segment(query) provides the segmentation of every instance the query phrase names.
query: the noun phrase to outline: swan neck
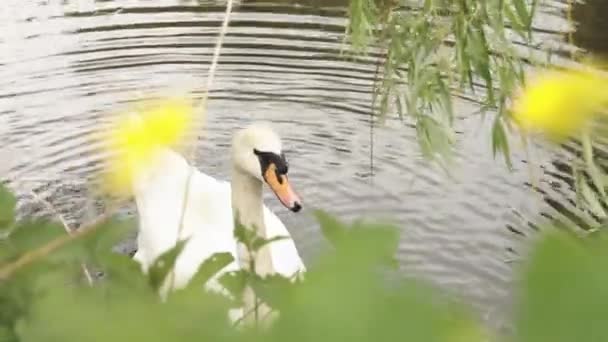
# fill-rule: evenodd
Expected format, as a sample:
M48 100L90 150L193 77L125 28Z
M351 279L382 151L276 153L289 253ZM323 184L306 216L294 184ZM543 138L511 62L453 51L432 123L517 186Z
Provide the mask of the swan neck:
M255 227L257 234L261 236L266 236L263 214L263 202L262 197L263 185L261 181L254 177L235 167L232 173L232 194L231 192L233 214L236 220L247 228L252 229Z

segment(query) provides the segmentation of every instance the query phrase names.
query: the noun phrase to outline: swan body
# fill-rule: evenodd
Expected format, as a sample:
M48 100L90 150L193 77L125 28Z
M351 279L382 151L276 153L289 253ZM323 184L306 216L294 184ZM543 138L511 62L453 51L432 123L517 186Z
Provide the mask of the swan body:
M278 171L265 174L262 169L282 162L267 162L267 158L282 155L279 139L267 126L254 125L236 133L233 141L232 156L233 162L232 183L216 179L199 171L189 164L183 156L168 148L159 149L149 167L139 172L132 185L139 216L138 249L134 256L145 273L159 255L174 247L177 241L188 239L182 251L176 260L172 282L167 281L160 290L164 298L170 290L185 287L196 273L203 261L218 252L230 252L235 260L212 278L206 285L208 289L223 292L222 286L216 280L224 273L245 267L247 257L233 235L235 212L245 226L252 224L256 226L258 235L268 239L279 236L289 237L267 244L258 254L259 274L277 273L289 278L305 271L305 267L290 234L278 217L263 204L261 191L264 181L277 188L275 192L284 205L296 212L300 207L299 200L289 188L285 188L286 181L271 182L271 177L282 177ZM188 187L188 196L185 208L183 203L186 186ZM256 156L255 151L271 151L267 155L260 152L264 157ZM231 316L233 320L243 313L232 311ZM184 208L183 229L179 228L180 219ZM192 171L188 185L188 175Z

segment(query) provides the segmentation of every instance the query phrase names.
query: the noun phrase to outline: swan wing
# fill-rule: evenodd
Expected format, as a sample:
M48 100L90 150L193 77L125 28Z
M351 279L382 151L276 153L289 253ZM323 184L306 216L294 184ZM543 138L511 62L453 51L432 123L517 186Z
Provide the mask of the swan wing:
M140 262L145 272L156 258L174 246L177 240L189 239L177 260L175 270L175 287L185 286L205 259L218 252L230 252L235 260L218 274L237 269L237 244L232 232L234 226L231 200L231 187L229 182L218 180L190 166L183 156L169 149L163 149L158 153L153 165L138 174L133 185L139 218L138 250L133 258ZM286 235L288 239L276 241L265 247L270 249L274 266L277 272L288 277L305 270L304 265L293 240L282 221L264 204L264 218L269 238ZM186 184L190 172L192 172L188 186L188 198L183 227L179 229L179 224L182 213ZM209 285L215 288L219 287L214 280Z
M236 260L236 245L232 231L233 224L230 206L230 191L228 182L219 181L191 167L181 155L171 150L162 150L158 154L155 164L137 176L134 189L139 216L138 250L134 258L141 263L144 270L160 255L174 246L177 240L189 239L176 262L175 273L175 288L185 286L198 269L203 261L218 252L230 252ZM188 187L188 199L182 229L179 228L186 186L191 171ZM235 261L221 271L235 270L237 265Z

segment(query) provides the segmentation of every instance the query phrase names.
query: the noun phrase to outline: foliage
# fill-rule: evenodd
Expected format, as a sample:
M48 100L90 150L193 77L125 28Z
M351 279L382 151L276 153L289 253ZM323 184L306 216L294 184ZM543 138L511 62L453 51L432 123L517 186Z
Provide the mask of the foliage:
M452 92L469 90L474 93L483 89L482 113L489 109L494 109L498 112L494 119L492 141L494 153L501 152L509 164L510 160L509 146L504 127L508 122L507 103L516 86L523 84L523 63L515 48L515 44L510 38L510 33L514 32L527 42L531 42L531 28L538 1L512 0L430 0L418 1L398 0L388 1L350 0L348 32L356 52L365 52L375 43L386 52L382 62L382 70L376 91L379 101L380 113L386 115L390 105L394 105L401 118L406 114L415 118L419 142L424 153L438 161L444 161L449 158L453 142L453 126L454 120Z
M608 314L608 274L605 270L608 265L608 239L604 231L583 238L575 236L562 230L550 230L539 241L532 252L529 261L523 271L518 303L517 318L518 333L517 340L524 342L605 341L608 337L608 326L606 326L604 317Z
M606 113L605 74L593 65L581 65L575 70L541 72L535 80L527 80L523 69L526 64L540 65L545 63L522 57L516 50L512 32L529 46L532 39L532 25L539 0L427 0L419 1L397 0L388 1L350 0L348 33L356 52L364 53L375 47L380 49L384 58L379 60L381 68L375 93L383 117L389 110L396 110L402 119L406 113L415 119L419 143L424 155L442 163L450 160L454 139L453 99L462 95L462 91L482 92L481 112L495 110L492 127L491 145L494 156L502 155L511 168L509 131L513 123L517 125L526 145L531 130L542 130L552 143L563 143L565 137L580 147L580 153L569 161L577 197L577 205L603 224L608 216L607 176L604 166L599 164L596 146L604 145L606 133L605 122L599 125L588 119ZM570 13L573 1L568 3L568 21L573 25Z
M262 277L238 270L241 281L250 284L258 296L280 313L269 329L258 329L250 327L235 328L228 319L227 310L240 302L219 294L205 291L203 284L233 259L228 253L219 253L201 265L199 272L188 287L174 292L164 301L158 294L158 280L166 277L182 245L178 245L158 259L155 271L144 276L137 264L125 255L116 254L110 249L134 224L130 221L112 219L103 222L101 228L22 268L7 279L0 281L0 337L2 341L157 341L180 340L239 341L363 341L378 340L431 341L487 341L496 339L482 326L462 303L454 301L428 285L418 281L401 279L391 282L382 277L383 272L391 269L399 237L393 226L358 222L348 225L323 212L317 212L317 218L325 235L333 246L309 267L304 280L293 282L278 275ZM608 339L608 330L603 322L608 306L608 277L604 271L608 257L608 237L601 232L581 238L557 229L549 229L534 247L518 281L514 341L602 341ZM9 236L1 241L0 270L30 251L45 245L64 233L60 226L46 222L16 222ZM93 260L102 267L107 275L92 286L75 280L80 262ZM242 292L242 285L226 287L237 299ZM256 237L234 232L251 247ZM4 194L0 207L11 206L15 198ZM221 277L223 285L234 277L227 273Z
M380 274L394 254L399 236L394 227L358 223L348 226L322 213L318 213L324 231L341 231L340 238L334 238L335 245L307 272L305 280L295 282L277 275L264 277L248 274L244 278L260 297L281 314L269 329L235 329L229 321L227 311L236 304L228 297L205 291L203 285L212 275L230 262L232 257L221 253L202 265L199 273L187 288L173 292L164 302L158 294L159 280L166 277L179 250L180 244L159 258L154 272L144 275L129 257L111 252L111 245L123 238L116 231L127 232L132 222L109 220L92 234L73 242L57 253L37 260L1 283L0 330L5 341L83 341L132 340L163 341L174 339L228 341L286 340L301 341L358 340L403 338L430 341L449 341L469 337L479 341L483 332L471 314L454 302L438 296L436 292L417 282L403 280L389 285ZM48 221L27 227L19 225L4 242L15 247L0 257L0 270L28 250L38 248L57 238L62 231ZM92 286L75 281L79 263L94 255L97 263L103 266L106 276ZM255 236L249 236L249 245L262 246ZM241 289L227 287L237 299ZM222 276L224 282L232 276Z

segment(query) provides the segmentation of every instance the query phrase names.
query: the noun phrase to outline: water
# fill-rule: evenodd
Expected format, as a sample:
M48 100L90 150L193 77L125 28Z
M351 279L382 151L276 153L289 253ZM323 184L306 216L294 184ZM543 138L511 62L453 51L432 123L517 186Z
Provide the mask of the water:
M583 216L574 208L571 182L560 161L570 156L568 149L554 153L537 150L533 163L544 173L537 192L531 189L528 158L516 146L512 173L491 157L489 124L480 122L477 102L459 98L456 103L458 138L457 160L450 179L421 157L413 126L391 118L370 130L371 92L375 63L373 56L350 62L339 57L344 29L344 1L323 1L324 8L314 7L321 1L238 1L230 24L210 98L208 120L204 135L198 142L197 165L204 172L227 180L229 168L228 151L232 131L256 120L270 120L284 138L292 182L305 201L305 212L295 215L284 210L268 192L267 202L284 220L304 258L310 262L323 246L323 238L309 212L317 206L349 220L364 216L394 221L403 229L399 255L402 270L430 280L471 302L488 323L499 328L508 321L513 270L538 224L548 216L567 220ZM32 189L53 204L76 227L90 211L85 186L100 168L96 147L88 143L89 133L107 122L119 107L158 92L187 90L200 98L224 9L224 2L162 1L35 1L4 0L0 22L0 135L5 179L24 196ZM559 51L564 27L562 2L547 2L535 27L538 41ZM37 210L25 197L23 210Z

